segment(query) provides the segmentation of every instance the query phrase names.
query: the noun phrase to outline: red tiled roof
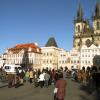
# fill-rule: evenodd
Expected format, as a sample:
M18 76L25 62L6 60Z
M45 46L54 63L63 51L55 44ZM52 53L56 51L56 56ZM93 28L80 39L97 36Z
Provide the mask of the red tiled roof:
M13 48L9 48L8 51L12 51L14 53L18 53L22 50L28 50L30 47L31 49L32 50L27 52L41 53L41 48L39 47L34 43L29 43L27 44L18 44L14 47ZM38 48L39 51L37 51Z

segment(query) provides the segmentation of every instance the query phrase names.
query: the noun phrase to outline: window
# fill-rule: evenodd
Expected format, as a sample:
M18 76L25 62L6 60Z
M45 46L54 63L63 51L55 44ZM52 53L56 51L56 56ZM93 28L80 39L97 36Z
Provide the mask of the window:
M50 56L52 56L52 53L50 53Z
M52 63L51 59L50 62L51 63Z
M73 61L70 62L73 63Z
M43 55L45 56L45 52Z
M8 66L5 66L5 69L10 69L12 67Z
M79 60L76 62L79 63Z
M80 25L78 25L78 32L80 32Z
M97 50L94 51L97 52Z
M64 61L62 61L62 64L64 64Z
M94 50L91 51L94 52Z
M100 22L97 22L97 30L99 30L100 28Z
M99 40L99 36L98 39L96 40Z
M64 62L67 63L67 61Z
M87 51L90 52L90 50Z
M90 61L87 62L90 64Z
M81 51L84 52L84 50Z
M76 26L76 31L78 31L77 27Z
M86 30L86 26L84 26L84 32L82 33L86 32L87 28Z
M75 59L74 62L75 63L76 63Z

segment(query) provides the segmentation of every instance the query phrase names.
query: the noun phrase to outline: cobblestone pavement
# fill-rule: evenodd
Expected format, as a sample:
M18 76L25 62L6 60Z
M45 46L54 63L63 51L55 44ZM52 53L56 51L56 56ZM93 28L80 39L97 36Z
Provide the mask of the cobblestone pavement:
M0 88L3 87L7 86L9 84L6 82L4 82L0 80Z
M24 86L20 86L19 88L13 88L15 87L11 88L6 87L8 86L0 88L0 100L53 100L53 93L54 87L52 84L50 87L46 88L42 88L38 87L34 88L33 84L25 83ZM68 79L67 80L66 95L65 100L98 100L94 98L96 96L95 92L94 92L90 94L87 93L87 92L80 88L80 84L76 82L72 81Z

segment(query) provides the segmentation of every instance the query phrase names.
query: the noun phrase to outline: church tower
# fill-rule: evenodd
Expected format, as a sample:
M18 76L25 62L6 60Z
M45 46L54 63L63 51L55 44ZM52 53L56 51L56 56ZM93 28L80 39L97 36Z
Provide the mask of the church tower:
M94 34L100 34L100 1L97 1L95 9L95 12L93 18L93 22Z
M99 44L100 46L100 1L97 1L95 8L95 10L94 14L92 18L93 22L94 36L93 35L94 40L94 44L98 46Z
M93 44L98 45L96 44L100 44L100 36L99 37L97 36L100 35L100 8L100 2L97 2L95 10L95 15L93 17L93 27L90 23L89 20L85 19L84 18L83 10L79 2L77 13L76 16L74 20L74 28L75 30L73 42L73 48L79 50L80 50L83 45L87 45L85 46L89 47ZM97 39L98 37L99 39L97 42Z
M80 3L79 3L76 16L74 20L75 34L74 35L73 46L74 48L79 49L81 45L82 44L81 35L83 31L84 25L85 27L85 22L84 17L83 10Z

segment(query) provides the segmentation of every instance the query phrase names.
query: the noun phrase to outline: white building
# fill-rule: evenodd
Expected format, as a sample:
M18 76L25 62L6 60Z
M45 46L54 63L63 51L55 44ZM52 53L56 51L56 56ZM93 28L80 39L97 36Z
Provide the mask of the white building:
M99 46L95 46L93 43L90 47L85 46L87 45L82 46L80 54L81 55L80 59L81 63L81 68L84 66L86 69L89 65L89 67L93 66L93 58L97 55L99 55L100 57L100 44Z
M50 69L58 69L58 57L59 51L60 49L56 47L52 46L48 47L43 47L41 48L42 56L42 68L47 68L48 67Z
M67 64L68 56L69 55L68 52L63 49L62 49L58 47L56 42L54 38L53 37L49 38L49 39L46 45L46 46L41 48L42 56L42 68L46 68L47 67L53 69L61 69L59 68L63 67L61 68L70 67L66 65L69 65Z
M59 50L58 59L58 65L59 69L61 66L62 68L69 67L67 62L68 58L68 52L63 49L61 49Z
M28 44L19 44L12 48L9 48L2 56L3 59L5 59L5 62L3 63L10 64L19 64L26 68L33 67L35 69L42 67L41 66L41 50L39 46L38 48L38 45L34 43L30 43Z
M74 49L73 49L69 52L68 57L68 63L69 69L76 68L74 69L79 69L80 67L79 56L80 58L80 52Z
M74 28L75 32L74 30L73 44L73 48L77 50L78 52L80 49L79 61L79 65L81 69L84 65L84 67L88 67L88 66L90 67L94 65L93 60L93 59L97 57L94 56L98 55L98 57L96 58L98 58L97 62L99 62L100 50L99 52L100 48L100 1L97 1L96 3L96 7L95 5L94 10L91 21L90 21L85 18L84 19L84 15L83 11L84 12L80 4L79 4L76 15L74 21ZM92 25L91 23L92 21Z
M68 67L69 70L70 68L71 67L67 64L69 64L67 60L68 60L68 54L69 56L68 52L63 49L52 46L50 47L43 47L41 48L42 54L42 68L46 68L47 67L51 69L60 69L62 67L63 68Z

